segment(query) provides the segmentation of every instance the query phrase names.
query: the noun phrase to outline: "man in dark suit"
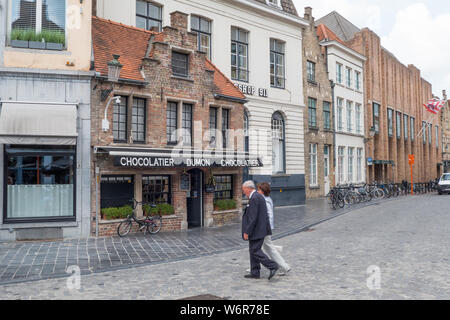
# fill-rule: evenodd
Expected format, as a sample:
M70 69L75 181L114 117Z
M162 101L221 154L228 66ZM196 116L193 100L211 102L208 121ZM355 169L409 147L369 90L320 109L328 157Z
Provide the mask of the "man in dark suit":
M242 188L243 192L249 200L249 203L244 213L242 221L242 228L243 238L245 241L249 241L249 246L251 269L251 274L245 276L245 278L254 279L260 279L260 274L261 264L270 270L269 280L275 275L279 268L276 262L269 259L262 250L262 246L264 242L264 238L269 235L272 235L266 204L265 198L256 192L256 187L253 181L248 181L243 184Z

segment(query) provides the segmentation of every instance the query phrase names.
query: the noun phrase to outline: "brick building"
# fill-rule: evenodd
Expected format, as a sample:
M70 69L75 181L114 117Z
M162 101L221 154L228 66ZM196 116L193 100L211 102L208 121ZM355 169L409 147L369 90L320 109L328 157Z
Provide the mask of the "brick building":
M410 168L408 162L408 154L414 154L416 159L413 173L415 181L428 181L440 175L442 160L440 120L426 111L423 105L432 95L432 85L422 78L419 69L412 65L405 66L391 53L381 45L379 36L367 28L359 29L335 11L317 21L318 24L324 24L351 48L367 58L364 71L366 137L368 141L366 145L366 155L371 164L368 168L367 181L395 181L410 180ZM369 133L374 130L376 135L371 139Z
M450 110L449 106L450 102L447 98L446 92L444 90L444 100L446 100L446 104L442 110L440 114L441 119L442 139L442 154L443 168L443 172L448 173L450 172Z
M92 176L100 176L92 181L92 190L96 190L98 195L92 197L93 231L97 230L100 236L114 233L118 222L100 219L101 208L118 207L128 204L131 198L148 203L166 203L173 206L174 214L163 219L163 230L178 230L193 227L208 227L219 226L237 218L241 211L242 191L242 166L260 166L259 159L251 159L243 153L243 138L245 96L207 59L206 53L198 50L197 35L187 30L188 16L180 12L172 12L170 26L163 27L160 33L149 31L94 17L93 30L94 63L97 76L92 89L92 141L93 153ZM214 200L235 199L236 209L225 211L215 211ZM119 81L115 82L108 81L108 73L113 65L122 65ZM103 118L105 113L111 126L108 130L102 130L105 125ZM111 108L105 109L111 100ZM138 212L142 215L142 208L138 207ZM233 129L238 130L237 134L233 135Z
M333 163L334 153L333 111L332 104L333 100L331 87L326 64L326 58L323 53L318 37L311 8L306 7L304 17L309 22L309 26L304 29L303 36L303 89L306 108L304 114L305 142L305 169L306 173L305 177L306 195L307 198L317 198L325 196L329 191L330 187L334 185L334 167Z

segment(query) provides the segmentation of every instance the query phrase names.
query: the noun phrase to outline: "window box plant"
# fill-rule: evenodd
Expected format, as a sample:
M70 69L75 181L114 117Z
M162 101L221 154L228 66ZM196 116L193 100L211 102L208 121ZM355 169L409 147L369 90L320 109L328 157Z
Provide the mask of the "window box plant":
M233 210L237 208L237 204L235 200L234 199L231 199L227 200L215 200L214 203L214 211L226 211Z
M34 29L16 29L11 30L10 40L11 38L11 46L15 47L37 49L63 50L65 42L65 35L63 32L51 30L44 30L37 34Z
M151 208L150 205L143 205L143 210L145 214L145 215L149 215L151 216L155 215L164 216L168 216L173 215L175 211L173 206L169 204L158 204L155 208Z
M102 220L108 220L125 219L130 215L133 213L133 208L130 206L122 206L124 207L119 207L105 208L101 210L101 216Z

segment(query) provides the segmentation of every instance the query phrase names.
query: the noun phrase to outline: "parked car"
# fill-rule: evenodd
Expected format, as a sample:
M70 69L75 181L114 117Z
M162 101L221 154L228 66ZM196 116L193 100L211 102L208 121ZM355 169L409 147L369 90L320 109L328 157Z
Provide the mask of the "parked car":
M443 195L441 194L446 193L450 194L450 173L445 173L447 174L443 174L443 175L439 181L437 189L438 189L438 191L439 195Z

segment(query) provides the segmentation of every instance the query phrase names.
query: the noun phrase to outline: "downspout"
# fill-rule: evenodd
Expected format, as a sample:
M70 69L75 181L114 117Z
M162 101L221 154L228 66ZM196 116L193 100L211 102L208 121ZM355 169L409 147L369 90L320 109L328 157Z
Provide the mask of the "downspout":
M335 84L333 80L330 80L331 89L332 95L332 106L333 132L333 155L334 177L333 186L336 186L336 175L337 171L336 156L337 149L336 142L336 133L335 114L335 94L334 92ZM327 58L328 60L328 55Z

